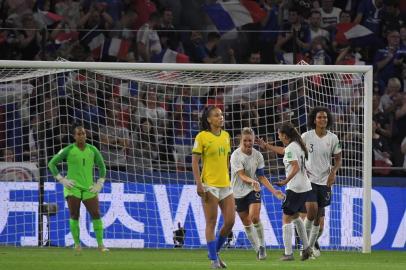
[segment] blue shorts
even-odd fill
[[[312,200],[317,202],[319,208],[323,208],[331,204],[331,187],[327,187],[326,185],[320,185],[312,183],[311,182],[312,187],[312,191],[313,195],[312,195],[315,199],[316,200]]]
[[[299,193],[297,193],[291,190],[287,190],[285,199],[282,205],[283,213],[290,216],[302,211],[304,206],[307,199],[310,195],[310,191]]]
[[[261,203],[261,194],[260,192],[252,191],[244,197],[235,199],[236,209],[237,212],[244,212],[249,210],[249,208],[250,204],[257,203]]]

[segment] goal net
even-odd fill
[[[2,153],[0,167],[0,245],[31,246],[47,245],[68,247],[74,243],[69,230],[69,213],[63,197],[63,186],[55,181],[47,168],[47,162],[62,148],[73,142],[72,128],[81,124],[87,131],[87,142],[100,149],[108,169],[107,180],[99,197],[107,247],[140,248],[200,248],[206,245],[204,216],[191,171],[191,149],[195,135],[199,132],[199,117],[204,107],[213,104],[223,109],[225,117],[225,128],[231,135],[234,150],[238,146],[240,130],[244,127],[252,127],[260,138],[278,144],[277,129],[282,122],[291,121],[301,133],[307,130],[306,123],[309,110],[316,106],[326,106],[334,113],[335,123],[331,130],[338,135],[343,147],[343,166],[338,173],[337,182],[333,189],[331,206],[326,209],[324,235],[318,240],[322,248],[336,250],[361,249],[368,252],[370,247],[371,208],[370,204],[371,180],[371,67],[343,66],[183,65],[165,64],[96,63],[0,61],[0,146]],[[281,203],[263,188],[263,203],[261,215],[267,247],[282,248]],[[272,182],[285,177],[281,157],[269,152],[264,154],[266,174]],[[80,219],[80,237],[84,246],[97,246],[90,218],[82,204]],[[248,248],[249,244],[240,221],[238,217],[228,243],[229,247]],[[66,174],[66,164],[60,166],[61,174]]]

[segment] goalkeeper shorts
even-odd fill
[[[64,188],[64,197],[67,198],[68,196],[72,196],[82,200],[82,201],[86,200],[91,199],[97,196],[97,195],[98,194],[90,192],[88,189],[77,188],[79,187],[74,186],[74,187],[70,189]]]

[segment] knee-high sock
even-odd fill
[[[313,221],[308,220],[307,217],[306,217],[304,221],[304,226],[305,224],[306,232],[309,239],[310,237],[310,232],[312,227]]]
[[[103,227],[102,220],[100,219],[96,219],[92,220],[94,232],[95,232],[96,239],[99,247],[103,246]]]
[[[218,242],[215,240],[211,240],[213,241],[207,242],[208,254],[208,256],[210,260],[217,260],[216,243]]]
[[[318,226],[312,225],[312,226],[309,239],[309,246],[313,248],[316,241],[317,240],[320,228],[319,224]]]
[[[263,226],[260,220],[257,224],[254,224],[254,226],[256,230],[258,238],[258,241],[259,245],[265,247],[264,231]]]
[[[78,220],[70,219],[69,221],[70,229],[74,242],[74,243],[76,246],[80,245],[80,233],[79,222]]]
[[[283,237],[283,241],[285,249],[285,255],[290,255],[293,253],[292,250],[292,223],[290,223],[282,226]]]
[[[300,217],[297,218],[293,220],[293,224],[294,224],[296,229],[299,236],[302,241],[303,247],[305,250],[309,245],[308,240],[304,223]]]
[[[219,232],[218,238],[217,236],[216,251],[219,252],[221,248],[226,241],[227,240],[227,236],[222,236]]]
[[[252,224],[248,226],[244,226],[244,227],[247,237],[255,251],[258,251],[259,247],[259,243],[258,236],[253,224]]]

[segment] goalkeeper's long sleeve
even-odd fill
[[[105,178],[106,174],[106,168],[104,160],[100,152],[97,148],[93,146],[91,149],[92,149],[95,155],[95,162],[98,168],[99,172],[99,178]]]
[[[59,173],[59,171],[57,167],[58,164],[65,159],[69,150],[69,146],[67,147],[66,147],[61,150],[56,154],[54,156],[49,162],[48,165],[48,167],[51,173],[54,177],[58,175]]]

